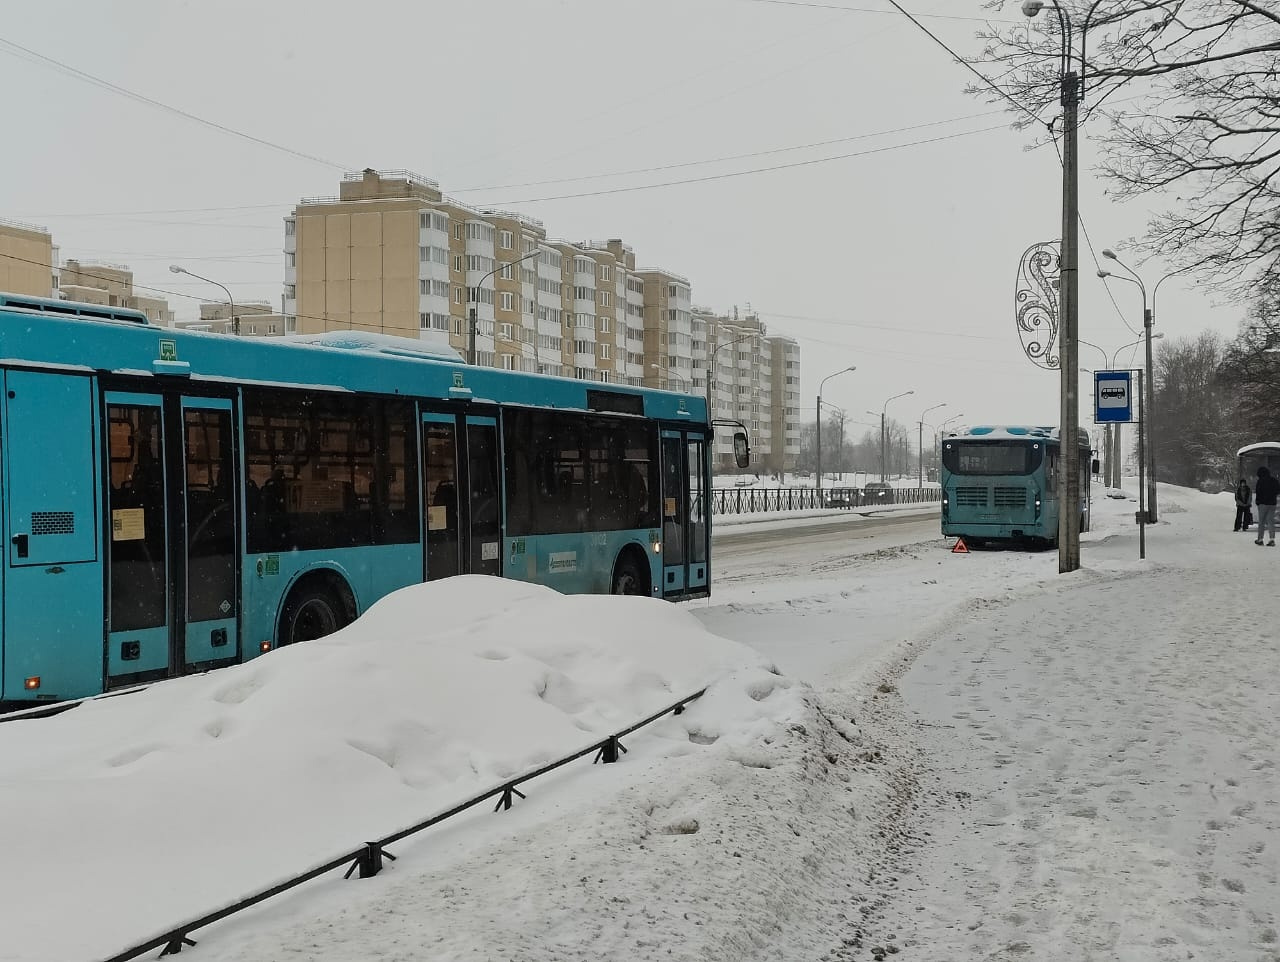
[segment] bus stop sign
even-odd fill
[[[1130,422],[1134,421],[1131,389],[1132,385],[1132,371],[1095,371],[1095,423]]]

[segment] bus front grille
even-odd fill
[[[1019,487],[995,487],[994,492],[994,506],[1004,508],[1025,508],[1027,504],[1027,492],[1025,488]]]
[[[988,503],[988,488],[978,486],[957,486],[955,490],[955,503],[957,507],[986,507]]]

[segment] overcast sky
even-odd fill
[[[221,296],[215,287],[167,272],[173,261],[222,282],[239,298],[281,301],[283,217],[300,197],[335,194],[343,170],[410,168],[466,202],[518,210],[544,220],[552,238],[624,238],[644,266],[661,266],[691,277],[696,304],[719,310],[750,307],[802,345],[805,420],[811,419],[819,379],[853,363],[859,370],[830,381],[823,397],[869,423],[890,395],[915,390],[889,407],[890,416],[914,424],[925,407],[945,402],[927,421],[964,413],[963,421],[1058,423],[1059,377],[1027,362],[1013,324],[1013,296],[1018,260],[1028,245],[1060,234],[1061,172],[1051,148],[1027,151],[1035,135],[1008,130],[1009,116],[962,92],[969,74],[884,0],[827,0],[827,6],[755,0],[518,0],[334,3],[330,0],[45,2],[9,5],[0,38],[165,104],[313,158],[258,144],[133,100],[0,43],[0,72],[9,120],[0,215],[47,226],[65,256],[127,263],[139,284],[166,290],[179,317],[193,317],[200,299]],[[1216,303],[1175,278],[1160,288],[1159,327],[1170,338],[1236,330],[1244,307]],[[1084,173],[1080,209],[1097,253],[1141,232],[1151,210],[1107,200],[1101,182]],[[1107,296],[1082,235],[1081,336],[1112,351],[1133,339]],[[933,32],[968,56],[984,12],[977,0],[903,0]],[[1141,305],[1135,285],[1112,283],[1116,299],[1133,328],[1140,329]],[[569,195],[711,177],[718,179],[576,198]],[[856,153],[864,155],[736,176],[722,175]],[[1166,268],[1126,258],[1152,284]],[[1100,366],[1100,352],[1081,344],[1081,365]],[[1082,140],[1082,167],[1092,167],[1087,127]]]

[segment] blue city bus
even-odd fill
[[[968,546],[981,547],[989,543],[1053,546],[1057,544],[1059,515],[1058,482],[1059,430],[1055,427],[1027,426],[974,426],[947,433],[941,441],[942,535],[963,538]],[[1088,531],[1090,519],[1091,448],[1087,431],[1079,431],[1080,460],[1081,530]]]
[[[377,599],[403,586],[469,572],[546,584],[564,592],[624,593],[680,600],[710,594],[709,448],[713,428],[703,399],[685,394],[467,366],[453,350],[406,339],[351,333],[252,339],[157,328],[138,312],[0,294],[0,370],[6,395],[0,415],[0,510],[9,548],[0,579],[0,702],[6,706],[68,699],[248,660],[279,646],[324,636],[349,623]],[[735,432],[735,454],[745,462],[747,436]]]

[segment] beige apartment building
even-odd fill
[[[741,422],[747,428],[752,444],[752,468],[772,473],[794,470],[800,447],[800,356],[798,343],[785,336],[771,335],[758,315],[751,313],[740,315],[736,308],[725,316],[701,309],[693,311],[693,382],[706,392],[712,417]],[[726,432],[719,432],[713,448],[713,466],[718,469],[734,470],[732,442]]]
[[[43,228],[14,221],[0,219],[0,291],[34,297],[55,297],[58,285],[57,250],[48,231]]]
[[[274,311],[271,304],[265,301],[249,301],[235,304],[234,317],[231,306],[224,302],[201,302],[198,319],[174,321],[171,326],[183,330],[230,334],[235,334],[235,321],[238,317],[240,336],[277,336],[293,332],[293,318]]]
[[[683,387],[688,385],[692,362],[687,350],[672,363],[667,338],[681,329],[689,340],[689,280],[669,272],[637,270],[634,251],[619,239],[573,242],[549,238],[542,222],[514,212],[481,210],[444,195],[436,182],[408,171],[365,171],[344,176],[337,197],[303,199],[285,221],[286,272],[283,314],[296,317],[299,333],[351,328],[417,338],[425,329],[446,333],[451,345],[475,364],[609,382]],[[663,301],[646,311],[646,293]]]
[[[134,291],[132,271],[126,266],[102,262],[67,259],[59,270],[59,294],[65,299],[104,306],[128,308],[144,313],[152,324],[171,327],[176,319],[166,300],[138,294]]]

